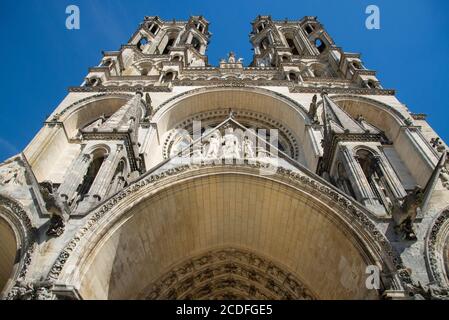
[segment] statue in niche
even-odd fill
[[[253,142],[246,136],[243,142],[243,150],[244,158],[253,158],[254,156],[253,146]]]
[[[211,134],[209,141],[209,146],[206,154],[206,158],[217,158],[220,150],[221,141],[217,132],[215,132]]]
[[[223,149],[223,156],[226,158],[239,158],[240,156],[240,150],[239,139],[235,136],[234,131],[232,127],[231,127],[226,130],[227,132],[224,136],[223,140],[224,144]]]
[[[312,101],[309,108],[309,112],[308,113],[313,123],[318,123],[317,112],[317,95],[315,94],[312,99]]]
[[[62,202],[60,197],[54,189],[51,181],[45,181],[40,184],[40,190],[44,200],[46,209],[51,216],[49,226],[46,232],[48,236],[60,236],[64,232],[65,226],[63,215],[68,213],[68,208],[67,204]]]
[[[152,117],[153,113],[152,101],[150,96],[149,93],[146,93],[145,96],[145,102],[147,111],[146,118],[150,118],[149,119]]]

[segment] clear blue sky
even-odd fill
[[[215,66],[231,49],[248,64],[251,60],[252,51],[249,42],[250,22],[259,14],[270,14],[275,19],[298,19],[306,15],[316,16],[325,26],[337,45],[350,52],[360,52],[365,65],[377,71],[382,84],[386,88],[396,89],[399,99],[414,112],[428,113],[430,123],[445,141],[449,141],[449,113],[447,104],[449,67],[447,59],[449,51],[449,1],[399,0],[392,1],[334,0],[295,1],[261,0],[218,1],[208,0],[174,1],[168,0],[88,0],[38,0],[20,1],[0,0],[1,78],[0,135],[0,161],[21,151],[40,129],[44,120],[67,94],[67,87],[80,84],[85,76],[89,67],[99,64],[102,50],[116,50],[127,41],[145,15],[158,15],[164,19],[186,19],[191,15],[203,15],[211,22],[210,30],[213,34],[208,51],[209,62]],[[66,30],[65,25],[65,7],[71,4],[79,5],[81,13],[81,30]],[[365,26],[365,9],[370,3],[379,6],[381,14],[381,30],[367,30]]]

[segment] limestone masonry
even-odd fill
[[[231,52],[214,67],[209,63],[206,51],[211,34],[208,21],[202,16],[191,16],[188,21],[164,21],[156,16],[146,16],[128,42],[117,51],[105,51],[98,66],[90,68],[81,86],[73,87],[43,125],[42,129],[22,152],[0,164],[0,292],[2,299],[448,299],[449,278],[449,177],[446,145],[426,122],[426,115],[413,113],[396,98],[394,89],[383,88],[374,71],[366,68],[358,53],[349,53],[338,47],[317,19],[308,16],[296,21],[273,20],[270,16],[258,16],[252,23],[250,39],[255,54],[248,67]],[[379,281],[369,282],[370,269]]]

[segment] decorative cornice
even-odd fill
[[[0,195],[0,205],[8,210],[2,211],[5,213],[11,213],[16,217],[11,217],[11,223],[16,222],[16,225],[20,223],[20,232],[23,232],[21,241],[23,241],[21,250],[22,254],[20,261],[21,261],[20,271],[19,272],[16,280],[24,279],[27,273],[35,247],[34,242],[35,244],[36,231],[27,213],[24,209],[21,204],[5,195]]]
[[[291,93],[320,93],[324,90],[330,94],[347,94],[370,95],[396,95],[395,90],[389,89],[381,89],[359,88],[347,88],[327,87],[323,86],[317,87],[305,87],[296,86],[292,87],[288,87]]]
[[[437,217],[433,224],[428,236],[427,241],[427,262],[431,272],[434,281],[438,283],[439,286],[444,287],[448,287],[447,279],[445,279],[444,273],[441,268],[444,267],[444,261],[440,261],[445,257],[440,257],[440,253],[437,248],[440,241],[446,241],[449,234],[449,210],[445,210]],[[442,243],[443,249],[440,251],[444,250],[444,243]],[[442,237],[445,239],[440,239]]]
[[[177,80],[173,81],[173,86],[213,86],[222,85],[240,87],[249,85],[250,86],[287,86],[291,85],[291,82],[287,80],[273,80],[261,79],[257,80],[247,79],[231,79],[233,80],[225,79],[198,80],[190,80],[184,79],[186,80]]]
[[[168,86],[95,86],[93,87],[69,87],[69,92],[134,92],[138,91],[147,92],[170,92],[173,90]]]

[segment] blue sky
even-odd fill
[[[429,114],[428,120],[445,141],[449,141],[449,113],[445,98],[449,91],[449,64],[447,60],[449,50],[449,1],[399,0],[392,1],[332,0],[297,1],[259,0],[219,1],[205,0],[175,1],[99,0],[82,1],[78,0],[38,0],[20,1],[0,0],[1,75],[0,136],[0,161],[21,151],[31,140],[41,127],[44,120],[67,94],[67,87],[81,84],[89,66],[98,65],[102,50],[116,50],[127,41],[145,15],[158,15],[164,19],[187,19],[189,15],[203,15],[211,22],[210,30],[213,34],[208,50],[209,62],[214,65],[231,50],[247,64],[251,61],[252,52],[249,41],[250,23],[258,14],[270,14],[275,19],[298,19],[306,15],[317,16],[338,45],[348,52],[360,52],[364,63],[368,68],[376,70],[383,87],[396,89],[399,99],[414,112],[423,112]],[[78,5],[81,13],[81,30],[66,30],[65,25],[65,8],[71,4]],[[380,7],[381,30],[367,30],[365,26],[365,8],[371,3]]]

